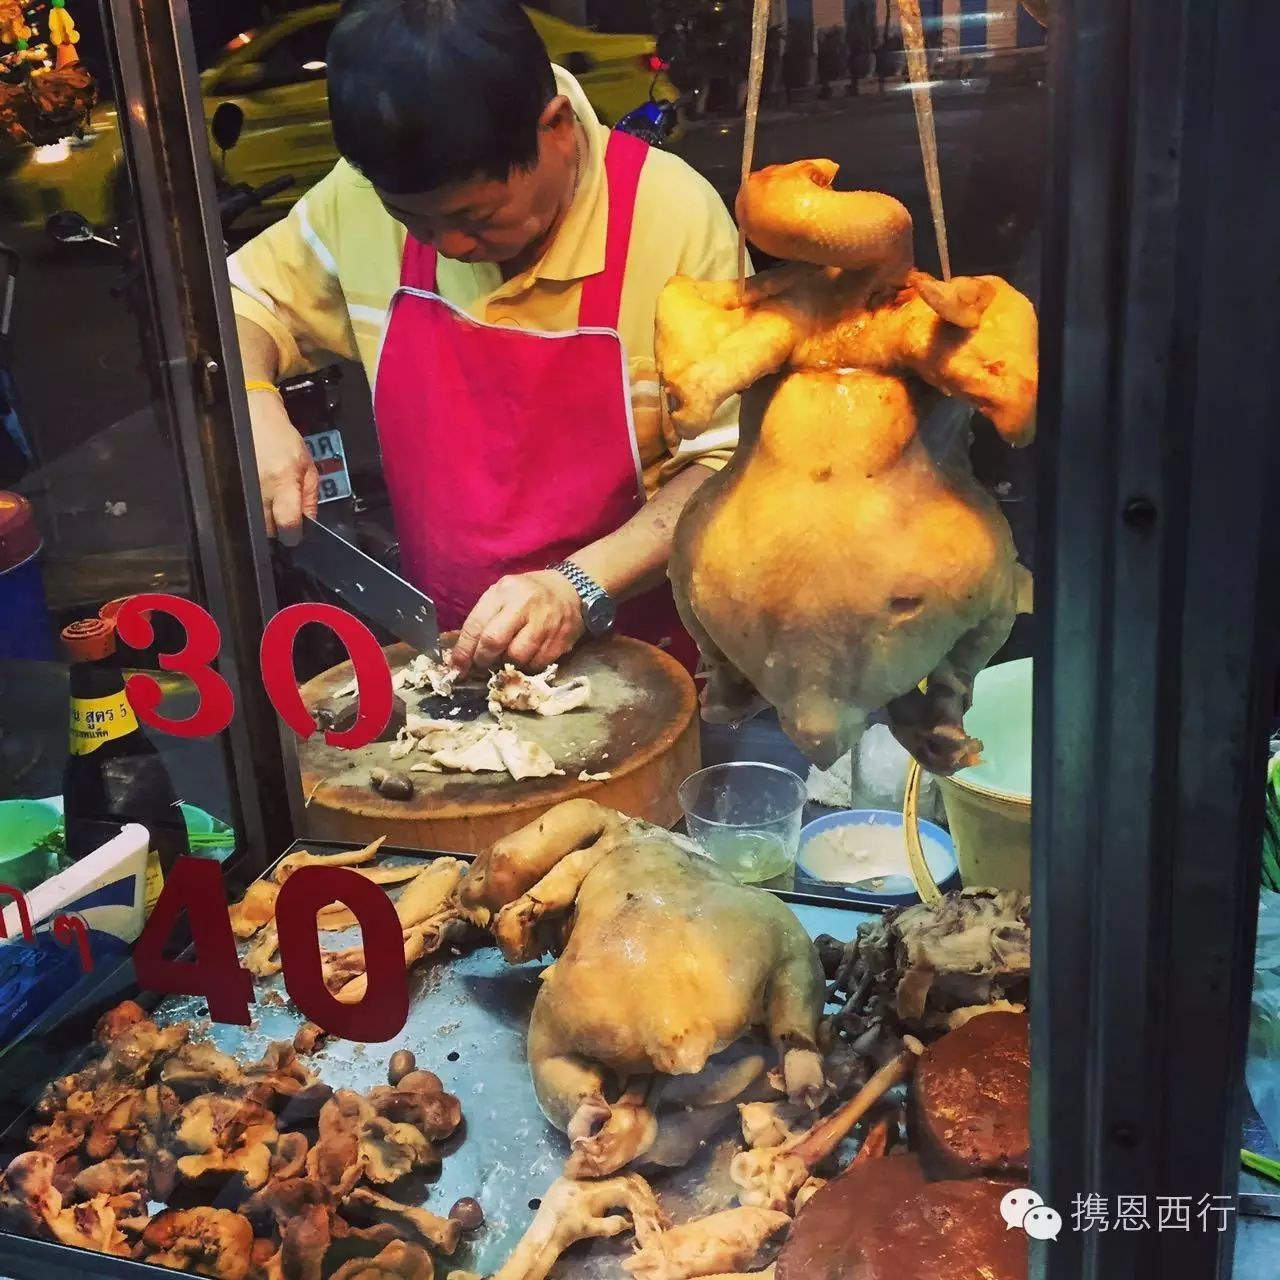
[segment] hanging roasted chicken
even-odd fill
[[[1032,440],[1038,375],[1036,317],[1030,301],[996,276],[935,279],[913,267],[911,215],[887,194],[830,190],[838,166],[829,161],[804,161],[754,173],[739,202],[739,217],[753,244],[791,262],[738,286],[674,278],[659,298],[657,351],[672,421],[686,439],[705,429],[726,397],[743,392],[740,445],[732,461],[690,500],[675,535],[670,572],[682,616],[710,670],[702,704],[708,720],[737,722],[767,702],[778,709],[783,727],[811,761],[827,767],[855,744],[871,715],[884,708],[896,737],[931,771],[945,775],[977,761],[980,745],[963,731],[974,678],[1007,639],[1026,574],[1017,564],[1010,529],[995,503],[975,482],[967,459],[967,414],[947,413],[938,393],[980,410],[1013,447]]]

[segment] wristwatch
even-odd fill
[[[584,622],[587,632],[594,637],[606,636],[611,632],[616,621],[617,605],[612,596],[572,561],[564,560],[548,566],[549,570],[558,572],[568,580],[580,598]]]

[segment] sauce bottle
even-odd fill
[[[144,825],[151,835],[144,898],[148,915],[163,889],[164,878],[177,858],[189,853],[185,823],[172,782],[159,754],[142,729],[125,695],[123,673],[115,658],[116,640],[114,623],[96,617],[71,624],[60,633],[71,666],[70,691],[69,751],[63,785],[67,858],[74,862],[100,847],[130,822]]]

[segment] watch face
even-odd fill
[[[592,635],[605,635],[612,629],[616,616],[616,604],[609,595],[602,593],[585,605],[584,618],[587,629]]]

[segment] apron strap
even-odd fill
[[[585,279],[582,286],[578,324],[582,327],[617,330],[639,180],[649,150],[648,145],[636,136],[614,130],[610,134],[605,157],[608,203],[605,261],[602,271]]]
[[[432,293],[437,292],[437,268],[438,254],[434,246],[417,241],[412,235],[406,232],[405,246],[402,257],[400,287],[412,288]]]

